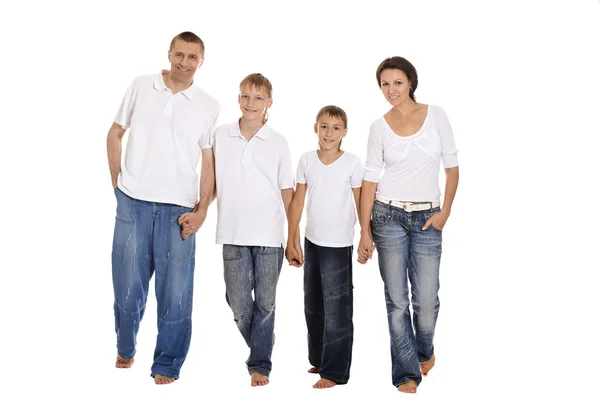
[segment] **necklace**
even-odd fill
[[[408,112],[403,120],[399,120],[399,124],[402,126],[403,126],[405,122],[413,111],[415,110],[413,109],[412,109],[409,111]],[[395,112],[400,115],[400,113],[398,111],[394,109]]]

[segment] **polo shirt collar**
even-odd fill
[[[165,84],[163,77],[163,73],[168,72],[167,70],[163,70],[158,74],[157,74],[154,80],[154,87],[155,89],[160,91],[165,90],[170,91]],[[196,91],[196,87],[192,81],[192,84],[185,90],[181,92],[184,96],[190,100],[192,100],[194,95]]]
[[[258,131],[255,135],[255,137],[257,137],[263,140],[265,140],[269,138],[271,132],[271,128],[266,124],[264,124]],[[229,136],[234,137],[243,137],[241,133],[239,124],[239,120],[234,124],[234,128],[229,130]]]

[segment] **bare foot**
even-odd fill
[[[118,354],[117,353],[116,368],[130,368],[134,362],[134,358],[128,359],[123,358],[123,357]]]
[[[269,378],[257,372],[253,372],[251,375],[251,386],[263,386],[268,384],[269,382]]]
[[[316,382],[313,386],[313,388],[320,388],[318,389],[325,388],[330,388],[335,386],[337,384],[336,383],[332,381],[325,378],[322,378]]]
[[[417,383],[411,380],[398,386],[398,390],[401,392],[406,393],[416,393],[417,391]]]
[[[421,372],[423,376],[427,376],[429,371],[432,369],[435,363],[435,357],[433,354],[432,356],[428,361],[420,363]]]
[[[156,374],[154,378],[155,382],[155,384],[160,385],[170,384],[171,383],[175,381],[175,379],[170,377],[163,376],[158,374]]]
[[[321,373],[320,372],[320,368],[318,367],[311,367],[308,371],[308,373],[315,374]]]

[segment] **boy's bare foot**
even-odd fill
[[[401,392],[406,393],[416,393],[417,391],[417,383],[411,380],[398,386],[398,390]]]
[[[171,383],[175,381],[175,379],[170,377],[163,376],[158,374],[156,374],[154,378],[155,384],[160,385],[170,384]]]
[[[123,358],[123,357],[118,354],[117,353],[116,368],[130,368],[134,362],[134,358],[128,359]]]
[[[263,386],[268,384],[269,382],[269,378],[257,372],[253,372],[251,375],[251,386]]]
[[[332,381],[325,378],[322,378],[316,382],[313,386],[313,388],[320,388],[318,389],[325,388],[330,388],[335,386],[337,384],[336,383]]]
[[[423,376],[427,376],[428,372],[432,369],[435,363],[435,357],[433,354],[432,356],[428,361],[420,363],[421,372]]]
[[[308,369],[308,373],[315,374],[321,373],[320,372],[320,368],[318,367],[310,367],[312,368]]]

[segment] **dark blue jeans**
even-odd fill
[[[375,200],[371,222],[373,239],[377,250],[380,270],[384,285],[390,337],[392,365],[392,382],[396,386],[412,380],[419,384],[422,379],[419,362],[424,362],[430,359],[434,352],[433,339],[440,304],[438,296],[439,285],[439,271],[442,248],[442,232],[431,226],[426,230],[421,230],[429,218],[441,210],[436,208],[430,210],[407,212]],[[408,283],[410,282],[413,316],[411,320]]]
[[[117,335],[117,352],[125,359],[131,359],[136,353],[136,338],[145,309],[150,279],[155,273],[155,290],[157,301],[158,331],[151,376],[158,374],[177,379],[188,352],[190,344],[192,324],[193,282],[195,262],[195,234],[183,241],[178,219],[183,213],[192,212],[192,208],[137,200],[126,195],[117,188],[115,192],[117,200],[117,208],[112,251],[112,272],[114,295],[115,330]]]
[[[284,256],[284,248],[249,246],[223,245],[224,274],[226,289],[226,300],[233,312],[234,320],[238,328],[250,350],[250,355],[246,362],[249,373],[257,372],[268,377],[272,368],[271,358],[274,341],[274,333],[276,290]],[[254,290],[254,299],[252,294]]]
[[[305,315],[308,331],[308,348],[310,365],[320,368],[320,376],[339,384],[346,384],[349,378],[352,356],[353,334],[353,296],[352,273],[352,246],[338,248],[318,246],[305,238],[304,295]]]

